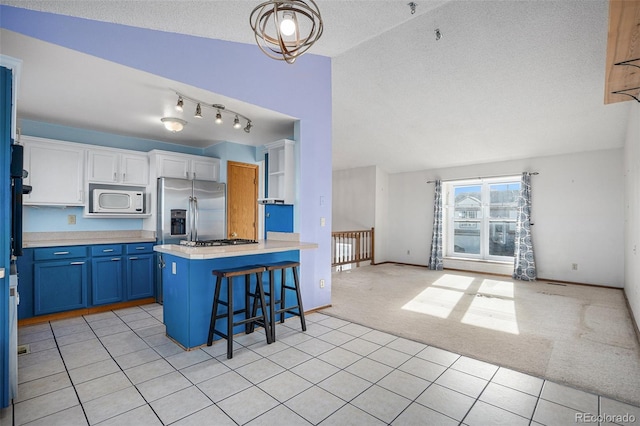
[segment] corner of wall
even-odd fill
[[[630,109],[624,152],[625,192],[625,260],[624,291],[630,310],[630,314],[636,326],[636,332],[640,327],[640,258],[640,202],[640,104],[634,102]]]

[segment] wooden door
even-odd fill
[[[228,161],[227,166],[227,228],[228,238],[257,239],[258,207],[257,201],[258,197],[258,165]]]

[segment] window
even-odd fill
[[[469,180],[447,183],[445,189],[447,193],[445,239],[447,243],[447,256],[489,260],[512,260],[514,253],[517,207],[517,203],[520,190],[520,180],[518,176],[505,178]]]

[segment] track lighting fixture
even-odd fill
[[[249,134],[253,125],[249,118],[242,114],[228,109],[223,104],[209,104],[200,100],[190,97],[180,93],[176,92],[178,99],[176,105],[176,109],[183,110],[184,102],[189,101],[196,105],[194,117],[199,118],[203,118],[202,112],[202,108],[205,107],[212,109],[216,111],[214,122],[217,124],[223,124],[223,114],[226,113],[234,115],[233,126],[234,129],[242,129]],[[184,120],[170,117],[166,117],[161,119],[167,129],[174,132],[180,131],[188,123]],[[245,127],[243,128],[240,121],[241,119],[247,122]]]
[[[186,121],[178,118],[170,117],[164,117],[160,119],[163,122],[166,129],[175,133],[181,131],[187,123]]]
[[[290,64],[307,51],[321,36],[323,32],[323,21],[318,7],[314,0],[269,0],[258,5],[252,12],[250,16],[250,25],[255,34],[255,40],[261,50],[272,59],[283,60]]]

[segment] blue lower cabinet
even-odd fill
[[[99,305],[119,302],[123,300],[123,264],[121,255],[116,257],[98,257],[92,259],[92,305]]]
[[[21,300],[19,305],[18,314],[19,320],[39,315],[48,314],[139,299],[155,297],[155,255],[153,251],[154,243],[150,243],[108,244],[81,246],[72,246],[26,249],[24,255],[18,259],[19,291]]]
[[[121,244],[90,245],[92,259],[91,263],[92,267],[91,277],[92,301],[91,305],[100,305],[119,302],[123,300],[123,282],[124,278],[122,248]]]
[[[86,259],[80,260],[65,260],[41,262],[34,262],[34,314],[39,315],[65,311],[87,307],[87,293],[89,278],[89,271]]]
[[[127,256],[126,261],[126,279],[127,299],[138,299],[154,296],[154,274],[155,268],[154,253],[143,254]]]

